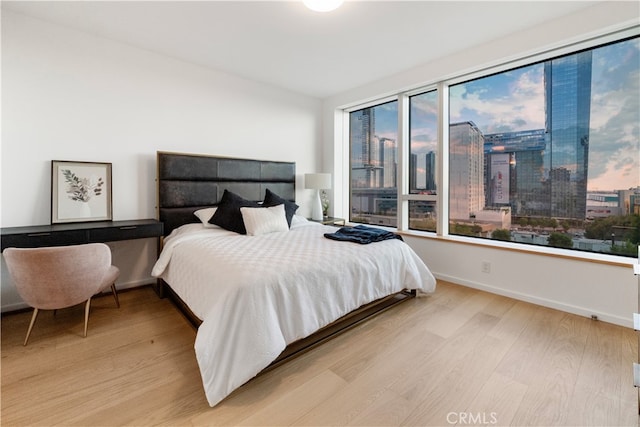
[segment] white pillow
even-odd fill
[[[254,208],[248,207],[241,207],[240,209],[245,227],[248,235],[255,236],[274,232],[289,231],[289,226],[286,217],[284,204],[275,206]]]
[[[221,228],[214,224],[209,223],[209,221],[216,211],[218,207],[213,207],[211,208],[206,208],[200,209],[194,212],[194,215],[201,221],[202,225],[206,228]]]
[[[304,224],[309,222],[310,221],[303,216],[299,214],[294,214],[293,218],[292,216],[291,227],[293,227],[299,225]]]

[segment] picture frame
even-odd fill
[[[100,162],[70,161],[52,160],[51,167],[51,224],[81,222],[104,221],[112,221],[112,164]]]

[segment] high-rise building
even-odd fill
[[[549,181],[547,187],[549,191],[550,216],[557,218],[566,218],[585,219],[586,210],[591,93],[592,55],[591,50],[544,62],[544,76],[546,112],[546,129],[548,137],[548,149],[545,153],[545,167]]]
[[[435,192],[437,188],[436,187],[436,177],[437,172],[436,167],[437,161],[435,152],[431,151],[425,155],[426,159],[425,166],[425,176],[426,174],[425,190],[428,192]]]
[[[545,114],[545,129],[498,133],[485,135],[485,176],[486,202],[488,206],[510,205],[515,215],[578,219],[584,219],[586,214],[591,88],[591,51],[576,54],[544,62]]]
[[[476,125],[472,121],[450,124],[449,135],[450,145],[449,154],[450,176],[449,180],[450,210],[450,218],[454,220],[468,220],[485,207],[484,184],[484,137]]]
[[[409,189],[410,193],[415,193],[418,189],[417,176],[418,160],[417,162],[418,156],[414,153],[409,154]]]
[[[371,108],[367,108],[351,113],[351,120],[350,135],[352,147],[352,187],[357,188],[373,188],[382,187],[383,179],[382,173],[383,162],[382,158],[383,152],[379,138],[375,134],[375,109]]]
[[[543,158],[546,147],[546,138],[544,129],[485,134],[485,173],[486,205],[494,207],[510,205],[513,214],[531,216],[548,216],[548,199],[544,185],[545,180]]]
[[[380,163],[377,163],[383,167],[379,170],[380,175],[380,180],[377,187],[384,188],[393,188],[397,187],[397,160],[396,156],[397,150],[395,139],[383,137],[379,139],[379,144],[380,154],[378,158]]]

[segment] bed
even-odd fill
[[[429,294],[435,290],[435,278],[419,257],[400,239],[390,239],[366,245],[327,239],[323,235],[336,232],[336,228],[309,221],[295,213],[295,163],[279,162],[162,152],[158,152],[158,217],[164,224],[165,234],[162,251],[151,273],[158,278],[164,293],[172,298],[197,329],[195,351],[208,403],[213,407],[236,389],[263,371],[279,364],[369,317],[417,295]],[[230,194],[246,202],[241,209],[245,234],[212,224],[228,205]]]

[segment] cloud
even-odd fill
[[[437,151],[437,134],[435,130],[430,128],[417,128],[411,127],[411,135],[410,148],[412,153],[426,153],[430,151]]]
[[[451,87],[450,92],[450,112],[451,122],[472,121],[485,133],[490,133],[536,129],[544,128],[545,107],[544,100],[544,86],[543,82],[544,70],[541,63],[504,73],[498,74]]]
[[[423,141],[419,142],[412,139],[411,144],[411,152],[414,154],[423,154],[427,153],[431,151],[436,152],[437,150],[437,142],[431,141]]]
[[[594,51],[589,158],[589,188],[610,189],[630,188],[640,185],[640,40],[636,39]]]

